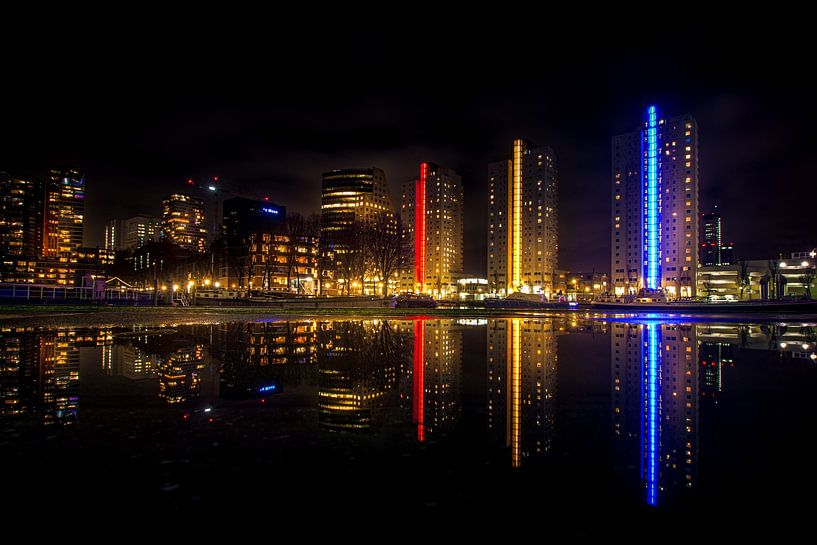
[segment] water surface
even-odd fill
[[[367,524],[373,520],[403,523],[419,516],[460,524],[475,532],[484,524],[556,535],[629,535],[643,538],[645,531],[672,529],[673,536],[794,531],[807,524],[812,502],[798,499],[815,488],[815,474],[810,438],[815,428],[814,388],[817,384],[817,324],[800,322],[744,323],[579,318],[572,316],[515,319],[262,320],[168,326],[52,327],[3,325],[0,331],[0,451],[4,468],[2,512],[10,518],[50,504],[49,521],[61,529],[86,521],[161,523],[147,512],[182,518],[201,529],[213,515],[258,527],[271,516],[282,523]]]

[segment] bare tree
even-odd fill
[[[399,217],[396,221],[389,217],[382,216],[373,222],[367,225],[366,234],[367,243],[366,248],[369,254],[373,272],[379,277],[383,284],[383,296],[388,295],[389,280],[393,274],[407,267],[411,253],[411,247],[407,238],[402,235],[403,227]]]
[[[712,282],[710,277],[706,277],[703,281],[702,284],[703,290],[706,294],[707,298],[709,298],[715,290],[713,287]]]
[[[352,281],[360,281],[361,291],[364,280],[369,268],[369,253],[367,249],[367,238],[366,234],[368,227],[362,222],[356,221],[334,237],[334,249],[336,253],[337,273],[338,279],[343,279],[343,293],[350,296],[352,292]]]
[[[743,300],[745,291],[750,287],[750,275],[748,269],[748,262],[744,259],[739,260],[739,269],[738,282],[740,293],[740,300]]]
[[[773,299],[775,300],[780,298],[779,289],[779,281],[780,261],[776,259],[770,259],[768,263],[769,274],[770,278],[768,291],[769,293],[769,299]]]
[[[243,288],[245,283],[245,277],[248,281],[252,267],[251,249],[253,244],[252,238],[248,236],[243,236],[237,233],[228,232],[222,237],[216,240],[212,250],[223,256],[226,261],[228,288],[230,283],[229,281],[231,276],[236,277],[238,288]]]
[[[811,298],[811,285],[814,281],[817,276],[817,268],[813,267],[809,267],[804,270],[804,274],[801,277],[801,281],[804,286],[804,298],[810,300]]]
[[[304,236],[308,244],[310,266],[313,270],[314,280],[317,294],[321,294],[322,264],[322,260],[320,259],[319,246],[318,242],[321,236],[321,215],[314,213],[306,218],[304,224]]]
[[[287,215],[285,223],[285,231],[287,238],[286,246],[287,250],[286,258],[287,276],[287,291],[291,290],[291,280],[293,273],[297,276],[297,292],[301,291],[300,283],[299,256],[298,248],[302,247],[306,226],[305,221],[302,215],[298,213],[292,213]]]

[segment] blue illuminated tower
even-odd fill
[[[643,244],[644,268],[642,276],[645,288],[652,290],[659,289],[661,285],[661,169],[659,160],[660,140],[658,129],[658,114],[656,106],[648,106],[646,117],[642,131],[642,155],[644,159],[644,164],[642,170],[644,199],[643,218]]]
[[[698,260],[698,125],[690,115],[665,117],[657,106],[651,105],[646,110],[642,125],[636,130],[612,138],[611,287],[616,295],[634,295],[643,290],[664,290],[669,299],[695,297]]]

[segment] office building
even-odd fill
[[[453,170],[431,163],[420,163],[419,175],[415,178],[403,184],[401,196],[401,217],[404,230],[403,235],[409,239],[412,250],[411,268],[401,273],[401,291],[430,294],[436,298],[455,298],[458,291],[457,282],[463,272],[463,188],[460,176]]]
[[[112,255],[116,252],[128,250],[134,250],[150,242],[158,239],[161,234],[161,221],[157,218],[141,214],[124,220],[115,219],[108,222],[105,227],[104,244],[105,249]]]
[[[603,294],[609,292],[609,281],[607,273],[591,272],[577,272],[558,270],[555,276],[555,291],[558,296],[568,301],[581,301],[586,302],[591,301],[598,296]]]
[[[400,367],[399,360],[405,355],[397,350],[399,344],[390,342],[393,331],[388,321],[339,321],[321,322],[317,333],[318,347],[317,355],[318,369],[318,423],[321,428],[332,431],[370,431],[384,424],[386,409],[397,390],[397,372]]]
[[[733,263],[733,243],[724,241],[722,235],[722,218],[719,212],[701,214],[700,266],[714,266],[729,265]]]
[[[692,115],[664,118],[655,106],[649,106],[641,130],[613,137],[612,144],[611,284],[615,295],[637,294],[642,290],[664,290],[668,298],[695,297],[698,259],[698,127]]]
[[[164,237],[180,247],[189,251],[199,253],[204,252],[206,248],[208,231],[205,221],[205,204],[203,200],[186,194],[174,193],[165,198],[162,203],[163,208],[162,217],[162,230]]]
[[[557,173],[553,150],[548,147],[538,147],[522,138],[513,142],[513,153],[511,159],[489,164],[489,196],[488,277],[491,293],[505,295],[519,291],[526,293],[539,293],[549,298],[553,290],[553,277],[558,261],[558,196]]]
[[[227,242],[226,255],[222,256],[218,279],[224,287],[249,288],[276,291],[292,291],[312,294],[316,293],[316,279],[318,260],[318,234],[307,231],[305,222],[300,226],[293,221],[286,222],[286,208],[267,201],[259,201],[238,197],[225,200],[223,205],[224,231]]]
[[[158,218],[146,215],[140,214],[123,221],[122,242],[123,249],[133,249],[141,247],[147,243],[159,239],[161,232],[161,222]]]
[[[397,223],[384,172],[378,168],[350,168],[334,170],[324,173],[322,178],[321,235],[323,242],[321,259],[322,271],[321,288],[325,294],[352,293],[353,278],[365,277],[365,270],[358,270],[361,264],[355,248],[359,246],[360,226],[367,223],[371,224],[383,221],[390,222],[396,231]],[[356,289],[363,291],[366,287],[360,284]]]
[[[774,258],[755,260],[744,260],[737,263],[701,267],[697,273],[698,294],[713,300],[742,300],[796,298],[812,298],[817,296],[817,251],[795,252],[790,254],[790,258]]]
[[[471,277],[466,277],[458,279],[458,296],[460,300],[470,300],[479,301],[484,300],[489,291],[489,283],[487,278]]]
[[[114,254],[115,252],[124,250],[123,236],[124,230],[124,220],[118,219],[113,219],[106,224],[104,230],[104,247],[109,253]]]

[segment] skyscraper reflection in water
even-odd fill
[[[661,324],[657,322],[649,321],[642,323],[611,323],[612,426],[615,452],[620,464],[626,467],[639,460],[640,474],[646,504],[654,506],[672,498],[677,491],[695,486],[697,471],[698,428],[699,408],[698,347],[696,325]]]
[[[329,321],[320,324],[318,334],[318,411],[320,428],[334,431],[370,431],[382,425],[387,407],[397,388],[397,372],[400,367],[399,360],[406,353],[404,339],[395,323],[383,320],[364,321]]]
[[[488,427],[491,438],[509,448],[513,467],[520,467],[526,458],[543,456],[551,450],[555,423],[554,406],[557,362],[556,341],[556,329],[553,319],[514,319],[488,319],[487,348]]]
[[[455,320],[445,319],[441,320],[422,318],[400,323],[400,330],[411,339],[411,361],[404,357],[400,375],[400,406],[405,410],[410,408],[411,421],[416,431],[416,439],[421,442],[433,437],[450,433],[459,420],[462,409],[461,392],[462,370],[462,327]]]
[[[47,425],[72,423],[77,419],[79,404],[79,351],[75,344],[76,333],[72,330],[58,329],[42,332],[34,328],[11,327],[0,330],[0,417],[23,417],[34,416]]]
[[[313,395],[316,389],[317,340],[318,323],[313,320],[292,320],[294,321],[224,323],[219,325],[215,341],[212,348],[220,362],[220,395],[225,398],[235,400],[270,396],[286,392],[309,396]]]
[[[199,396],[201,383],[201,372],[205,368],[204,355],[204,345],[196,343],[189,344],[185,343],[185,346],[180,346],[172,352],[161,357],[158,364],[159,386],[159,396],[171,404],[182,403]]]

